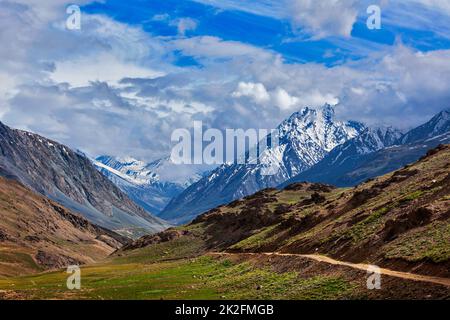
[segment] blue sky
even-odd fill
[[[450,107],[450,1],[444,0],[325,0],[321,1],[299,0],[199,0],[191,1],[169,0],[129,0],[79,1],[49,0],[41,3],[33,0],[10,0],[0,2],[0,40],[2,44],[0,51],[0,120],[12,126],[36,132],[83,150],[92,155],[107,154],[152,160],[170,153],[170,136],[175,128],[191,128],[193,120],[202,120],[206,126],[217,128],[273,128],[292,113],[306,106],[319,107],[326,103],[334,104],[339,118],[358,120],[371,125],[392,125],[405,130],[423,122],[442,109]],[[81,30],[68,30],[65,26],[68,4],[78,4],[81,8]],[[368,6],[374,4],[381,8],[381,30],[367,29]]]
[[[409,23],[395,20],[397,13],[405,9],[421,11],[427,8],[418,4],[406,4],[396,3],[385,6],[383,10],[384,22],[381,30],[369,30],[365,24],[369,15],[363,9],[375,2],[360,1],[358,14],[350,37],[345,39],[345,43],[334,37],[329,37],[322,39],[314,39],[314,34],[309,33],[301,27],[293,31],[291,23],[287,17],[269,16],[267,12],[255,9],[251,12],[245,10],[245,6],[253,7],[253,2],[242,1],[242,7],[236,6],[227,10],[217,6],[201,2],[172,0],[158,1],[151,0],[135,1],[131,6],[129,2],[117,0],[109,0],[103,3],[94,3],[86,5],[83,9],[87,12],[93,14],[105,14],[116,20],[127,24],[140,26],[147,32],[155,36],[174,37],[178,36],[177,19],[195,19],[196,27],[186,31],[186,36],[192,37],[199,36],[215,36],[227,41],[237,41],[276,51],[282,55],[286,61],[294,63],[316,62],[332,65],[366,57],[370,50],[383,50],[385,46],[393,46],[399,39],[406,45],[422,51],[426,51],[450,48],[450,37],[448,33],[437,33],[423,26],[423,17],[417,16],[417,24],[408,17],[403,17]],[[428,15],[436,30],[449,29],[448,22],[448,17],[437,10],[429,10]],[[180,59],[179,63],[183,66],[183,60],[192,65],[194,59]]]

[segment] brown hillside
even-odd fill
[[[0,276],[11,275],[19,275],[56,268],[66,267],[67,265],[91,263],[107,256],[120,247],[126,239],[110,231],[91,224],[85,219],[73,213],[56,203],[42,196],[36,194],[17,182],[0,177]]]
[[[180,242],[180,238],[192,239],[191,243],[202,241],[201,249],[192,253],[199,254],[209,251],[248,252],[272,252],[326,255],[339,260],[357,263],[371,263],[397,270],[450,278],[450,146],[442,145],[431,151],[419,161],[393,173],[372,180],[350,189],[340,189],[325,185],[302,183],[291,185],[281,191],[273,189],[261,191],[254,195],[217,208],[202,215],[189,225],[152,236],[145,236],[124,249],[133,250],[163,242]]]

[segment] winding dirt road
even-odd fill
[[[274,253],[228,253],[225,252],[221,253],[209,253],[217,256],[236,255],[258,256],[256,255],[272,256],[297,257],[304,258],[314,260],[318,262],[327,263],[333,265],[344,266],[358,270],[367,271],[371,265],[367,264],[358,264],[342,261],[336,260],[326,256],[314,254],[295,254],[272,252]],[[380,274],[399,278],[408,280],[425,282],[443,285],[450,288],[450,278],[446,278],[429,276],[410,273],[406,272],[396,271],[384,268],[380,268]]]

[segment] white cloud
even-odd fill
[[[275,55],[269,51],[237,41],[226,41],[217,37],[209,36],[199,36],[190,38],[173,40],[172,45],[177,49],[182,50],[184,54],[199,58],[213,58],[230,59],[242,57],[246,57],[250,59],[258,60],[265,59],[274,59]]]
[[[178,32],[178,34],[183,36],[185,35],[187,31],[193,31],[197,28],[198,24],[199,23],[195,20],[190,18],[180,18],[171,22],[171,24],[177,26]]]
[[[249,97],[253,99],[256,103],[262,103],[266,102],[270,100],[270,97],[265,87],[262,83],[252,83],[240,82],[236,91],[232,93],[232,96],[236,98],[245,97]]]
[[[314,38],[323,38],[329,36],[342,36],[349,37],[352,31],[353,27],[358,15],[358,0],[324,0],[320,1],[312,0],[286,0],[286,4],[289,11],[289,16],[292,22],[294,29],[300,29],[302,33],[312,34]]]
[[[425,6],[433,18],[438,12],[450,16],[450,1],[446,0],[351,0],[262,0],[254,1],[251,6],[240,0],[196,0],[194,1],[213,6],[223,10],[237,10],[281,20],[291,21],[294,30],[305,32],[317,40],[326,36],[349,36],[358,16],[366,18],[366,10],[369,5],[380,5],[383,9],[383,21],[410,27],[423,27],[425,21],[429,29],[439,33],[439,28],[448,29],[445,23],[431,19],[420,10],[416,10],[417,4]],[[438,22],[439,27],[434,27],[428,23]]]
[[[81,32],[65,30],[65,7],[61,1],[47,2],[41,7],[34,1],[26,1],[29,5],[10,2],[0,3],[0,38],[2,42],[0,49],[0,58],[3,62],[0,66],[0,73],[10,74],[16,84],[50,80],[73,82],[74,85],[86,84],[90,81],[101,80],[118,80],[126,76],[152,77],[164,74],[160,71],[148,66],[152,60],[157,60],[152,65],[162,68],[170,68],[169,64],[163,62],[161,57],[166,55],[166,50],[159,40],[150,37],[140,29],[122,24],[102,16],[83,14],[83,23]],[[16,33],[22,34],[19,38]]]
[[[250,6],[248,3],[241,0],[193,0],[200,3],[201,3],[219,8],[223,10],[237,10],[251,13],[253,14],[267,16],[277,18],[282,18],[285,14],[285,2],[278,0],[265,0],[253,1]]]
[[[317,90],[313,90],[310,92],[305,92],[299,99],[298,105],[305,106],[319,107],[325,105],[325,104],[334,105],[332,106],[339,104],[339,98],[334,95],[329,93],[327,94],[323,94],[316,89]]]
[[[170,15],[168,14],[157,14],[152,17],[151,21],[166,22],[169,26],[173,26],[176,27],[179,35],[181,36],[185,36],[187,31],[193,31],[197,29],[199,23],[197,20],[187,17],[175,18],[177,19],[171,19]]]
[[[281,88],[277,88],[274,92],[272,97],[274,105],[278,107],[283,110],[289,110],[293,108],[295,106],[297,106],[297,108],[301,108],[298,106],[299,98],[292,96],[285,90]]]
[[[349,36],[358,15],[358,10],[362,7],[360,1],[356,0],[264,0],[256,1],[250,5],[244,2],[236,0],[197,0],[195,1],[210,5],[226,10],[237,10],[270,17],[277,19],[282,19],[291,21],[294,30],[301,30],[302,33],[306,33],[315,38],[322,38],[328,36]]]
[[[153,21],[168,21],[170,19],[170,15],[168,14],[156,14],[158,15],[154,15],[152,18]]]
[[[309,92],[303,92],[301,97],[292,96],[283,88],[279,87],[269,92],[267,90],[263,83],[240,82],[236,90],[232,94],[232,98],[237,98],[246,97],[251,99],[254,103],[262,105],[270,105],[275,106],[284,111],[290,111],[301,108],[303,106],[319,107],[326,104],[335,105],[339,104],[339,99],[331,94],[322,94],[316,89]]]
[[[137,78],[154,78],[165,75],[164,72],[154,70],[138,66],[135,64],[122,61],[113,55],[107,53],[104,53],[93,56],[81,57],[79,59],[57,62],[55,71],[50,74],[50,78],[56,82],[66,82],[73,86],[85,86],[94,81],[113,83],[117,84],[122,79],[126,77]]]

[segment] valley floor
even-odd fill
[[[298,299],[302,300],[317,299],[450,299],[450,279],[411,274],[382,269],[381,290],[367,290],[367,274],[365,266],[341,262],[322,256],[260,253],[256,254],[244,254],[212,253],[197,257],[174,257],[172,250],[157,245],[161,250],[146,251],[145,255],[130,255],[113,258],[103,263],[81,267],[81,290],[67,290],[66,283],[68,275],[64,270],[23,277],[0,279],[0,299],[142,299],[189,299]]]

